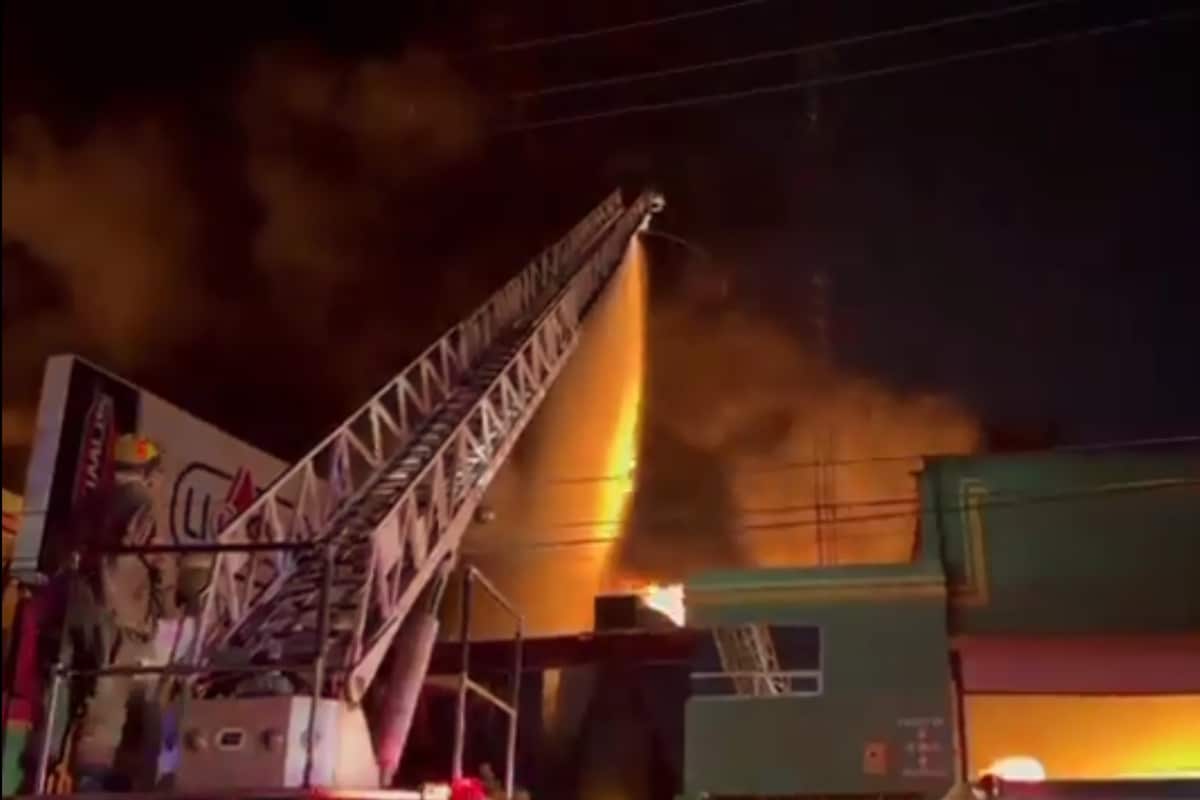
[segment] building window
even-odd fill
[[[698,696],[738,698],[753,697],[816,696],[822,693],[822,643],[820,627],[812,626],[774,626],[749,624],[712,629],[712,637],[706,637],[694,656],[691,680],[693,694]]]

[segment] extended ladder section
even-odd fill
[[[774,696],[788,693],[790,689],[787,675],[782,674],[769,629],[766,625],[747,624],[735,626],[714,628],[713,633],[716,647],[724,672],[731,677],[738,694],[752,696]]]
[[[447,571],[485,490],[576,345],[586,313],[619,264],[630,238],[662,200],[645,193],[628,208],[616,191],[565,236],[495,294],[480,309],[441,338],[299,462],[282,475],[216,537],[219,544],[318,544],[320,548],[245,552],[221,551],[215,558],[213,576],[199,622],[195,663],[215,671],[264,655],[290,663],[311,661],[323,650],[328,668],[320,693],[361,701],[397,631],[422,592]],[[330,612],[325,625],[317,617],[322,586],[327,586]]]

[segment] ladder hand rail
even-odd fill
[[[414,481],[403,492],[376,531],[374,567],[368,580],[376,583],[364,595],[364,601],[377,604],[379,624],[366,634],[348,689],[353,699],[366,689],[409,608],[444,559],[454,557],[462,537],[488,485],[576,345],[586,309],[618,265],[620,253],[650,206],[651,196],[643,194],[610,230],[604,243],[592,254],[550,305],[502,371],[492,381]],[[401,560],[407,555],[415,572],[408,580],[401,580]],[[417,499],[425,489],[429,500],[422,509]],[[391,543],[380,539],[389,533],[397,537]]]
[[[339,511],[367,491],[380,466],[390,460],[449,395],[499,335],[530,312],[534,303],[593,240],[613,223],[623,208],[619,191],[611,194],[573,229],[498,290],[470,316],[449,330],[303,457],[273,481],[255,500],[222,527],[214,540],[223,544],[309,540],[325,535]],[[222,552],[214,556],[196,641],[210,641],[238,625],[258,597],[288,571],[288,554],[279,551],[263,558],[256,554]]]
[[[784,694],[789,690],[790,674],[781,670],[769,628],[764,625],[746,624],[727,628],[718,627],[713,630],[714,641],[725,675],[730,675],[739,694],[756,696]]]
[[[496,352],[480,366],[492,378],[466,397],[470,399],[455,424],[430,442],[415,441],[414,446],[426,452],[420,467],[405,466],[406,478],[382,480],[375,486],[380,490],[392,482],[399,488],[370,496],[378,504],[386,500],[385,513],[367,519],[349,520],[347,541],[358,548],[363,532],[371,536],[371,553],[362,582],[351,588],[343,600],[353,606],[342,605],[357,621],[351,643],[340,651],[343,665],[356,664],[354,675],[334,691],[346,691],[352,700],[360,699],[396,629],[392,623],[403,619],[416,596],[447,556],[452,555],[487,485],[577,342],[577,331],[586,307],[619,263],[619,255],[649,201],[641,199],[610,229],[601,245],[554,295],[515,345]],[[239,645],[252,651],[265,645],[273,635],[271,625],[259,623]],[[400,462],[408,460],[407,450],[396,457]],[[449,409],[462,403],[463,397],[455,398]],[[381,471],[386,476],[392,468],[390,464]]]

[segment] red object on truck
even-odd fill
[[[451,800],[487,800],[487,794],[483,784],[478,778],[461,778],[452,782],[451,787]]]

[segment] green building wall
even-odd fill
[[[685,589],[688,625],[710,628],[740,624],[815,625],[822,630],[823,690],[819,697],[691,697],[685,715],[685,794],[740,797],[852,794],[935,797],[946,791],[956,776],[956,731],[950,664],[951,636],[1165,634],[1200,632],[1200,447],[1194,447],[929,458],[919,480],[922,514],[919,554],[914,563],[836,568],[749,570],[710,573],[690,580]],[[935,750],[921,770],[913,763],[918,744]],[[867,748],[886,752],[886,768],[867,764]]]
[[[1171,451],[1118,451],[930,459],[921,477],[923,547],[927,558],[944,562],[950,591],[952,632],[957,635],[1188,633],[1200,630],[1200,447]]]
[[[816,626],[821,629],[823,691],[816,697],[691,697],[685,712],[685,793],[691,796],[779,796],[805,794],[887,794],[929,796],[943,793],[953,779],[955,726],[952,715],[944,586],[936,571],[897,566],[848,568],[835,570],[775,570],[710,574],[688,584],[689,625],[715,627],[749,623]],[[867,763],[868,749],[883,753],[884,768],[870,768]],[[927,750],[925,764],[918,763],[918,743]]]

